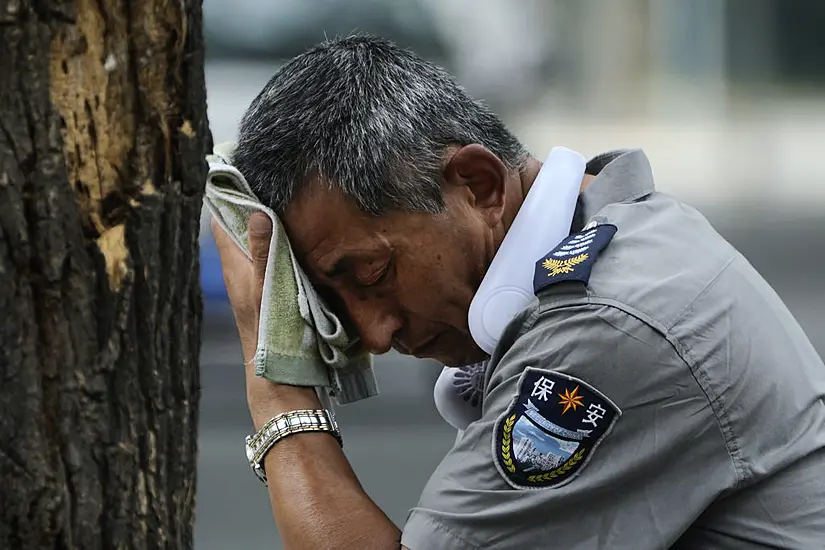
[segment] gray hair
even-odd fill
[[[529,153],[488,108],[470,97],[445,70],[383,39],[360,35],[325,42],[290,60],[272,78],[246,111],[241,123],[233,164],[243,173],[260,200],[281,215],[303,185],[316,176],[330,186],[335,185],[363,211],[376,216],[393,210],[439,213],[445,208],[441,187],[441,167],[447,146],[479,143],[498,156],[509,169],[519,170]]]

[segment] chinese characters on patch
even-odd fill
[[[551,399],[555,382],[542,376],[534,383],[532,392],[530,397],[542,401],[547,402]],[[578,385],[571,391],[567,390],[559,395],[560,399],[559,404],[563,406],[562,415],[572,408],[575,411],[578,406],[584,406],[583,400],[584,396],[578,395],[579,389]],[[595,429],[599,420],[603,419],[607,411],[598,403],[589,403],[585,412],[586,418],[583,419],[582,423],[591,425]]]

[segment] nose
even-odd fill
[[[363,347],[369,352],[377,355],[388,352],[392,345],[394,334],[401,328],[402,324],[400,317],[386,304],[376,299],[370,299],[363,297],[344,297],[345,306]]]

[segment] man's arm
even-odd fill
[[[563,307],[542,306],[526,315],[521,333],[505,335],[500,345],[507,351],[492,358],[490,378],[485,386],[484,415],[465,429],[434,473],[403,528],[402,542],[409,547],[435,550],[554,547],[630,549],[671,547],[718,496],[736,487],[739,479],[728,449],[737,445],[730,432],[724,432],[694,368],[683,359],[681,352],[663,333],[614,304],[599,304],[597,297],[570,291]]]
[[[264,464],[274,516],[285,547],[290,550],[308,549],[315,550],[337,549],[392,550],[400,548],[400,531],[365,493],[336,439],[325,433],[297,433],[278,441],[265,456]],[[244,254],[213,221],[212,228],[220,255],[224,277],[239,333],[246,365],[247,398],[256,431],[276,414],[298,409],[322,409],[314,389],[276,384],[255,375],[252,360],[256,350],[259,312],[272,226],[268,216],[254,213],[249,222],[249,248],[254,261],[249,261]]]
[[[336,439],[325,433],[299,433],[287,437],[275,444],[265,457],[264,463],[275,520],[286,549],[399,549],[401,532],[364,491]],[[258,378],[249,381],[250,403],[256,403],[252,413],[256,429],[275,415],[295,409],[320,409],[321,405],[313,389],[280,385]]]

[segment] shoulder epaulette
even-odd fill
[[[536,262],[533,281],[534,293],[539,292],[550,285],[563,281],[577,280],[586,284],[589,280],[593,266],[598,255],[610,242],[617,231],[617,226],[610,224],[600,224],[570,235],[545,256]]]

